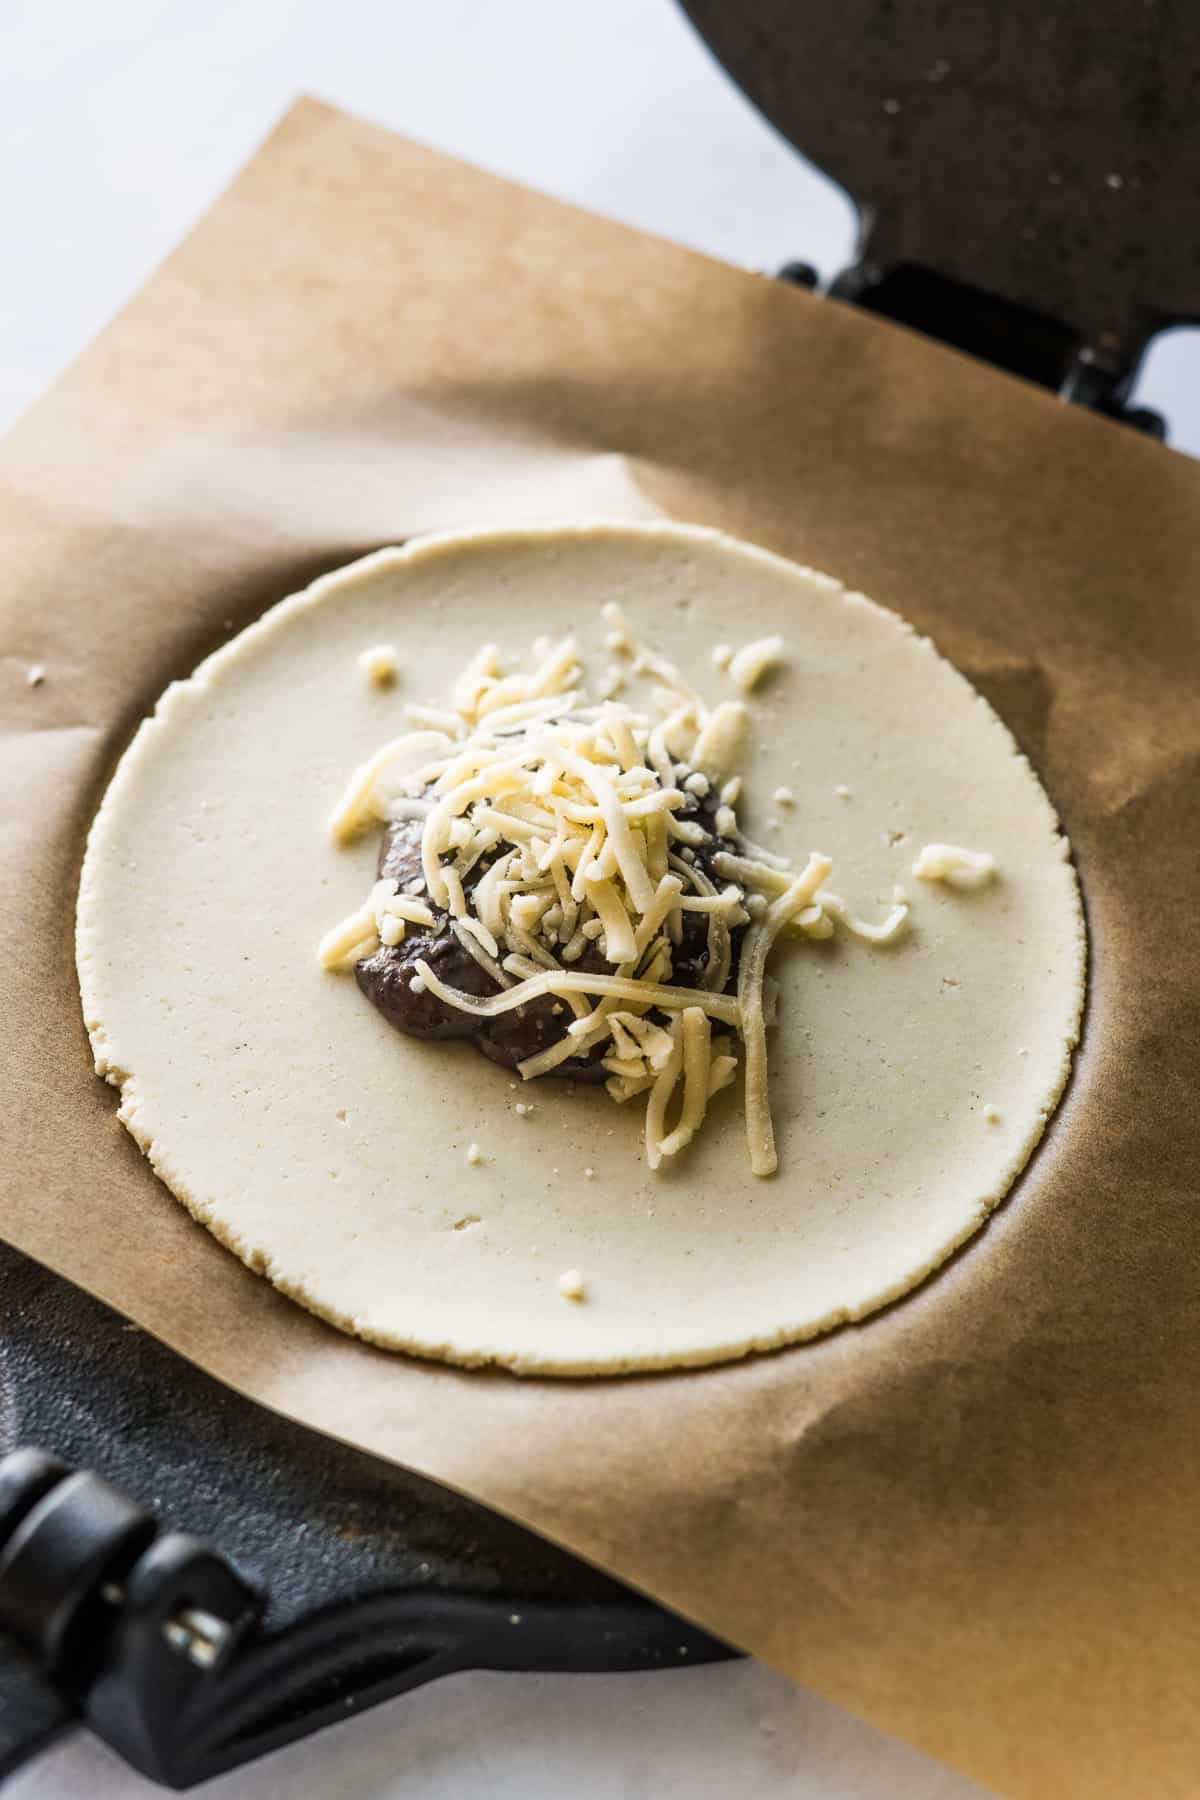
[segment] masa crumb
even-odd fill
[[[371,684],[378,687],[387,687],[395,682],[399,669],[399,655],[392,644],[377,644],[362,652],[358,659],[359,666]]]
[[[576,1269],[570,1269],[563,1272],[558,1278],[557,1286],[560,1293],[566,1299],[578,1302],[585,1298],[585,1286],[584,1279],[580,1271]]]

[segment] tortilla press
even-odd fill
[[[181,1789],[456,1669],[647,1670],[730,1657],[731,1649],[508,1520],[429,1481],[288,1422],[240,1397],[70,1285],[5,1247],[0,1254],[0,1562],[0,1779],[81,1719],[148,1777]],[[1132,13],[1113,0],[1013,0],[1003,9],[921,0],[841,0],[834,6],[684,0],[690,17],[756,104],[860,202],[857,256],[826,290],[1158,437],[1164,421],[1128,404],[1139,361],[1154,331],[1200,318],[1200,274],[1186,225],[1200,186],[1200,144],[1190,131],[1200,87],[1182,8],[1147,0]],[[815,274],[795,263],[781,273],[811,287]]]
[[[951,6],[940,0],[849,0],[820,5],[764,0],[729,7],[720,0],[683,0],[684,9],[717,58],[773,124],[856,202],[860,222],[854,260],[825,290],[1161,438],[1166,427],[1158,415],[1127,405],[1150,336],[1169,327],[1200,322],[1200,270],[1191,233],[1200,185],[1200,72],[1192,15],[1169,0],[1049,0]],[[799,262],[780,272],[806,286],[818,286],[815,271]]]
[[[53,1445],[54,1455],[23,1448],[0,1460],[0,1608],[9,1635],[0,1634],[0,1777],[80,1717],[136,1768],[171,1787],[184,1788],[388,1697],[459,1669],[630,1670],[675,1667],[731,1654],[724,1646],[523,1529],[438,1485],[290,1423],[235,1394],[59,1278],[6,1248],[0,1254],[4,1301],[0,1361],[0,1444]]]

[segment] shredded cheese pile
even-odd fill
[[[576,641],[538,642],[532,669],[505,669],[496,645],[483,645],[462,673],[446,705],[405,707],[413,729],[386,744],[353,774],[330,823],[341,844],[383,823],[408,822],[420,833],[422,876],[401,892],[394,881],[377,881],[363,906],[324,937],[318,955],[326,970],[347,971],[381,946],[399,945],[409,927],[448,928],[493,981],[495,991],[481,998],[446,984],[423,959],[414,978],[445,1005],[487,1019],[550,994],[565,1004],[562,1037],[518,1066],[525,1081],[601,1049],[609,1094],[618,1103],[646,1094],[645,1151],[652,1170],[683,1150],[700,1130],[710,1099],[736,1077],[735,1039],[744,1046],[746,1139],[753,1173],[771,1175],[778,1161],[768,1100],[766,1035],[774,1007],[766,963],[781,933],[820,940],[840,926],[873,943],[891,942],[904,929],[909,907],[901,897],[881,925],[865,924],[824,884],[832,863],[814,852],[800,871],[741,836],[736,811],[741,785],[736,769],[749,715],[742,700],[708,706],[672,662],[637,644],[619,607],[605,607],[606,645],[651,685],[651,711],[584,694]],[[689,912],[705,919],[708,953],[699,987],[674,984],[674,959]],[[754,677],[783,650],[771,639],[753,649]],[[603,973],[578,967],[589,945],[604,959]],[[744,926],[733,993],[734,930]],[[696,859],[702,848],[720,886]]]

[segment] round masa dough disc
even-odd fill
[[[125,754],[90,833],[78,906],[78,959],[84,1009],[99,1071],[122,1088],[120,1115],[168,1186],[237,1255],[332,1324],[382,1345],[466,1364],[570,1375],[709,1363],[807,1338],[910,1290],[981,1224],[1024,1166],[1065,1083],[1082,1005],[1085,947],[1077,882],[1050,802],[1006,729],[965,680],[899,618],[821,576],[718,534],[680,526],[599,526],[446,536],[375,554],[284,602],[168,690]],[[720,1096],[690,1151],[652,1175],[641,1151],[642,1102],[616,1107],[603,1092],[548,1080],[523,1087],[467,1045],[413,1042],[388,1026],[348,978],[322,973],[314,951],[321,934],[360,904],[374,874],[375,833],[348,850],[333,846],[326,823],[350,770],[404,728],[404,700],[434,701],[484,640],[523,654],[537,635],[575,630],[591,672],[609,662],[599,608],[610,600],[708,696],[733,692],[709,661],[712,646],[781,632],[787,657],[756,697],[741,815],[746,831],[801,861],[814,848],[834,858],[831,886],[863,917],[881,917],[900,882],[913,900],[912,931],[891,948],[847,938],[790,946],[772,960],[782,990],[769,1061],[781,1170],[763,1182],[747,1168],[740,1085]],[[929,841],[962,844],[994,855],[1000,878],[972,894],[912,878],[913,857]],[[356,658],[379,641],[400,647],[402,677],[389,691],[371,687]],[[583,1273],[587,1299],[565,1300],[556,1284],[567,1268]],[[795,796],[785,813],[770,798],[784,784]]]

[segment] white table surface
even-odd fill
[[[519,180],[717,255],[763,269],[800,256],[829,273],[848,258],[854,225],[849,202],[780,141],[722,76],[669,0],[3,0],[0,33],[0,116],[6,153],[0,178],[0,427],[32,400],[134,291],[223,186],[295,95],[305,90]],[[969,1800],[983,1791],[753,1663],[624,1677],[461,1676],[390,1704],[203,1789],[216,1800],[677,1800]],[[130,1800],[154,1791],[94,1740],[75,1736],[6,1790],[14,1800]],[[1164,338],[1149,357],[1138,397],[1168,412],[1176,445],[1200,453],[1200,365],[1193,333]]]

